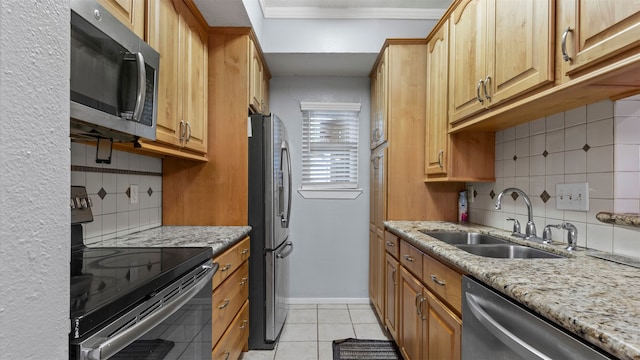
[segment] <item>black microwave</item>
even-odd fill
[[[71,0],[70,99],[71,136],[83,138],[110,138],[116,141],[135,141],[139,138],[155,140],[158,88],[159,54],[105,9],[94,0]]]

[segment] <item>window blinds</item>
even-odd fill
[[[302,103],[301,108],[303,113],[302,184],[302,189],[356,189],[358,184],[358,158],[359,116],[360,104],[326,104]]]

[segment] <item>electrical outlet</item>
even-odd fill
[[[133,204],[137,204],[138,202],[139,194],[138,189],[138,185],[130,185],[130,203]]]
[[[589,192],[588,183],[568,183],[566,184],[556,184],[556,209],[560,210],[589,211]]]

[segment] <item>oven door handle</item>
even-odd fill
[[[467,293],[466,296],[466,300],[473,315],[487,330],[512,350],[525,359],[540,360],[552,360],[551,358],[542,353],[522,339],[507,329],[483,309],[474,295]]]
[[[180,294],[169,303],[164,305],[156,311],[136,324],[90,349],[85,350],[89,359],[94,360],[108,359],[152,329],[161,323],[192,299],[195,295],[207,285],[212,277],[214,272],[217,270],[218,264],[212,264],[208,262],[205,264],[201,265],[203,269],[207,269],[207,273],[192,287],[186,291]]]

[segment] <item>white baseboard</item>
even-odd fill
[[[370,304],[370,298],[289,298],[289,304]]]

